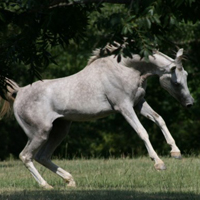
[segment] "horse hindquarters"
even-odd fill
[[[52,123],[51,121],[44,118],[40,120],[40,123],[35,123],[35,121],[30,121],[27,124],[23,119],[23,118],[18,115],[19,110],[15,109],[15,115],[17,120],[27,135],[28,136],[28,140],[27,144],[23,150],[20,154],[20,158],[24,164],[28,169],[40,186],[47,189],[52,189],[53,187],[47,183],[39,173],[35,167],[33,163],[33,159],[34,159],[49,169],[63,178],[67,182],[69,186],[75,186],[75,183],[72,177],[69,173],[65,171],[61,168],[52,163],[50,159],[52,154],[58,145],[59,145],[66,135],[69,129],[71,122],[62,120],[60,119],[56,120]],[[24,117],[26,116],[24,112]]]

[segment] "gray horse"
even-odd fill
[[[174,140],[168,130],[164,121],[148,104],[144,98],[147,79],[154,75],[158,75],[161,86],[180,102],[183,106],[188,107],[192,106],[194,101],[188,89],[187,82],[187,73],[183,68],[181,61],[183,53],[183,48],[177,52],[175,60],[157,51],[153,53],[153,56],[149,56],[149,63],[142,60],[139,55],[135,55],[131,58],[126,58],[122,57],[121,62],[118,62],[116,57],[112,55],[105,57],[100,57],[100,50],[95,52],[95,54],[90,60],[85,68],[72,76],[51,80],[38,81],[25,87],[20,87],[14,82],[9,79],[6,79],[9,84],[8,90],[5,94],[7,99],[3,105],[2,115],[8,111],[10,105],[14,103],[13,108],[16,119],[23,129],[28,137],[28,142],[24,149],[20,154],[20,158],[25,165],[39,184],[41,186],[48,189],[52,188],[41,176],[33,164],[33,159],[49,169],[61,177],[67,182],[69,186],[75,186],[75,182],[71,174],[51,162],[51,157],[54,151],[64,138],[69,130],[72,121],[84,121],[101,118],[113,113],[121,113],[128,122],[144,142],[150,157],[155,163],[155,168],[159,170],[165,169],[165,165],[154,150],[150,142],[148,134],[140,122],[133,108],[138,107],[140,113],[154,122],[160,127],[165,137],[167,142],[171,147],[171,157],[181,157],[180,151],[176,145]]]

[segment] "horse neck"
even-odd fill
[[[159,74],[159,70],[160,72],[161,70],[157,63],[156,64],[153,57],[149,57],[149,61],[147,62],[142,59],[141,58],[139,55],[132,55],[134,56],[130,59],[131,58],[123,58],[122,63],[122,65],[135,69],[133,70],[138,72],[136,73],[140,73],[139,74],[144,76],[147,75],[149,76]]]
[[[159,77],[163,75],[164,74],[169,73],[170,66],[173,65],[174,65],[174,60],[171,58],[167,56],[166,55],[159,52],[155,54],[154,55],[149,57],[149,62],[156,67],[155,74],[159,76]]]
[[[131,59],[127,58],[123,58],[123,61],[122,61],[124,65],[135,69],[139,73],[142,78],[143,79],[145,80],[150,77],[156,75],[160,77],[164,74],[169,72],[169,65],[173,63],[173,59],[170,58],[161,53],[157,53],[152,56],[149,56],[149,61],[147,62],[142,59],[141,58],[139,55],[133,55],[133,58]]]

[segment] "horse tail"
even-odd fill
[[[18,91],[20,87],[18,86],[19,85],[10,79],[6,78],[5,77],[6,87],[7,88],[3,89],[3,93],[0,96],[0,108],[1,106],[0,113],[0,119],[11,111],[11,107],[13,104],[16,97]]]

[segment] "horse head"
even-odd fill
[[[194,101],[189,91],[187,84],[187,78],[188,74],[184,69],[182,65],[183,49],[179,49],[176,55],[176,57],[174,61],[170,63],[171,64],[167,66],[165,71],[160,77],[160,83],[162,87],[166,90],[176,99],[185,107],[190,107],[193,105]]]

